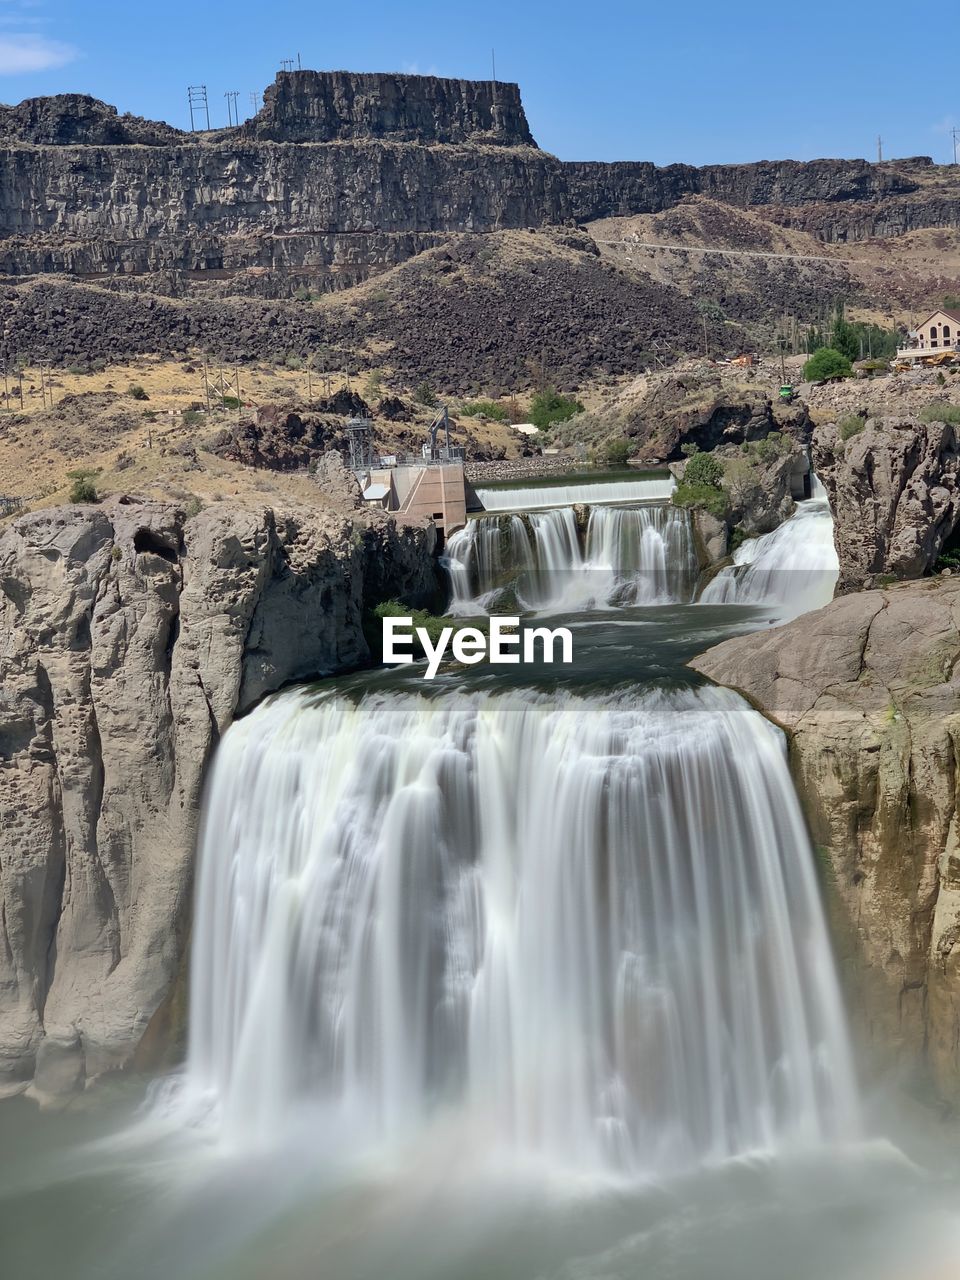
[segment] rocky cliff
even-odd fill
[[[660,168],[645,162],[563,163],[535,147],[516,85],[411,76],[302,71],[281,74],[267,91],[262,111],[238,128],[186,135],[166,125],[118,115],[115,109],[81,94],[39,99],[0,109],[0,270],[13,276],[46,273],[149,279],[154,289],[169,290],[162,273],[178,272],[181,284],[235,275],[241,290],[251,271],[305,272],[313,288],[335,288],[346,266],[348,283],[396,263],[423,246],[409,237],[549,225],[670,209],[690,195],[704,195],[738,207],[763,207],[783,223],[807,225],[825,240],[898,233],[919,226],[955,226],[960,205],[956,174],[916,160],[884,165],[842,160]]]
[[[372,523],[305,508],[282,511],[212,507],[189,519],[173,505],[118,501],[104,506],[51,509],[24,516],[0,538],[0,1067],[0,1088],[16,1088],[32,1078],[43,1097],[128,1060],[171,984],[181,958],[189,923],[192,861],[201,788],[208,756],[232,718],[284,683],[355,666],[369,656],[360,621],[365,604],[392,596],[427,597],[434,591],[433,529],[400,529],[385,517]]]
[[[724,642],[691,664],[712,680],[738,690],[788,734],[793,772],[823,864],[850,1013],[859,1039],[872,1048],[875,1063],[915,1079],[930,1079],[941,1098],[960,1104],[960,834],[957,790],[960,731],[960,582],[940,578],[842,597],[782,628]]]
[[[886,577],[915,578],[927,573],[960,522],[960,456],[957,427],[942,421],[925,422],[909,417],[850,418],[839,425],[833,422],[816,428],[812,451],[813,466],[826,488],[835,518],[835,540],[840,561],[839,591],[859,590]]]

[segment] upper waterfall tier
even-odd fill
[[[404,1137],[442,1103],[491,1143],[538,1153],[562,1165],[663,1173],[742,1153],[843,1137],[857,1127],[857,1100],[810,848],[778,733],[732,693],[704,690],[597,698],[467,694],[435,701],[387,694],[354,702],[290,692],[264,705],[228,730],[215,762],[202,837],[194,934],[189,1065],[180,1106],[213,1106],[226,1136],[237,1144],[274,1137],[318,1114],[353,1144]]]
[[[449,539],[444,560],[451,584],[453,613],[475,614],[510,604],[530,611],[561,610],[580,611],[613,603],[648,604],[690,601],[696,585],[697,562],[689,514],[670,505],[635,507],[590,507],[583,528],[572,506],[517,515],[491,515],[475,518]]]
[[[743,543],[734,555],[734,565],[723,570],[701,593],[703,603],[757,604],[774,608],[781,622],[828,604],[833,597],[839,573],[839,562],[833,538],[834,523],[825,491],[814,476],[813,498],[799,503],[791,517],[772,532]]]

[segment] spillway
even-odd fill
[[[601,482],[587,482],[511,488],[477,487],[475,491],[485,511],[524,511],[582,504],[657,502],[668,501],[676,485],[673,477],[666,473],[661,476]]]

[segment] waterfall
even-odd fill
[[[833,520],[826,494],[819,482],[814,478],[813,498],[797,504],[794,514],[772,532],[744,542],[734,554],[734,565],[721,571],[700,595],[703,603],[759,604],[775,608],[782,621],[825,606],[833,597],[839,571],[839,563],[833,539]]]
[[[575,509],[564,507],[523,515],[493,515],[474,518],[449,538],[444,561],[451,585],[450,613],[474,615],[513,603],[525,611],[561,610],[578,611],[610,604],[651,604],[689,601],[696,583],[697,563],[689,514],[666,504],[635,507],[589,507],[582,539]]]
[[[591,697],[472,693],[434,699],[381,692],[359,702],[295,690],[274,698],[228,729],[213,765],[201,840],[192,962],[189,1058],[178,1106],[209,1106],[235,1145],[264,1140],[322,1114],[355,1144],[406,1138],[438,1111],[459,1117],[487,1141],[575,1168],[664,1174],[743,1153],[846,1137],[858,1126],[856,1094],[810,847],[777,731],[730,692],[708,688]]]
[[[476,494],[485,511],[523,511],[581,504],[630,503],[668,500],[675,487],[675,481],[670,474],[650,478],[517,488],[476,488]]]

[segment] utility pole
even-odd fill
[[[953,127],[951,131],[953,144],[953,164],[957,166],[958,160],[958,138],[960,138],[960,128]]]
[[[262,95],[257,91],[250,91],[249,96],[251,106],[255,115],[258,112],[262,103]]]
[[[292,72],[294,68],[294,61],[291,59],[283,59],[281,62],[281,70],[285,72]]]
[[[497,80],[496,71],[495,54],[495,50],[493,47],[491,50],[492,76],[492,80],[495,85]]]
[[[239,119],[237,101],[239,95],[238,91],[228,91],[224,95],[227,102],[228,118],[228,126],[239,125]]]
[[[195,132],[197,128],[197,122],[201,117],[201,111],[206,123],[206,131],[210,130],[209,108],[207,90],[206,85],[193,85],[188,87],[188,99],[191,127],[191,132]]]
[[[882,151],[882,139],[880,135],[877,135],[877,160],[878,164],[882,162],[883,158]]]

